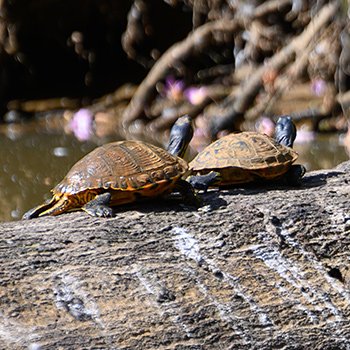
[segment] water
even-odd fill
[[[299,158],[297,162],[304,165],[308,170],[329,169],[349,159],[349,156],[345,149],[341,143],[342,135],[336,134],[318,134],[313,141],[304,142],[300,143],[298,142],[294,145],[294,149],[299,153]]]
[[[73,164],[79,159],[100,144],[111,141],[116,138],[112,137],[91,141],[78,141],[73,135],[65,134],[61,127],[39,127],[27,124],[23,127],[16,125],[3,126],[0,133],[0,221],[7,221],[20,219],[25,211],[51,197],[50,190],[62,179]],[[349,158],[344,149],[339,143],[339,135],[321,135],[311,142],[298,143],[294,146],[300,155],[300,163],[304,164],[308,170],[330,168]]]
[[[50,190],[60,181],[75,162],[93,149],[99,144],[111,141],[107,138],[96,141],[79,142],[73,135],[65,133],[61,125],[50,124],[45,126],[29,123],[24,125],[11,124],[2,126],[0,132],[0,221],[16,220],[21,218],[24,212],[51,197]]]

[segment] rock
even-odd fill
[[[331,170],[311,172],[306,175],[302,187],[254,186],[219,191],[213,190],[203,196],[204,206],[196,211],[173,200],[140,204],[118,209],[115,218],[109,219],[92,218],[81,212],[31,220],[5,223],[1,224],[0,286],[1,314],[0,342],[5,349],[53,349],[57,348],[112,349],[266,349],[276,348],[293,349],[347,349],[350,336],[349,249],[350,213],[349,206],[350,160]]]

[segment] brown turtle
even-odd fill
[[[251,182],[261,180],[275,180],[285,178],[289,184],[295,185],[299,184],[301,178],[305,172],[305,168],[301,165],[291,165],[298,159],[298,154],[292,148],[294,140],[296,136],[296,129],[290,117],[285,116],[278,119],[276,126],[276,131],[274,139],[264,134],[253,132],[243,132],[230,134],[212,143],[197,155],[189,164],[190,172],[196,176],[191,176],[188,180],[194,188],[206,190],[210,185],[221,186],[226,186]]]
[[[193,134],[192,124],[190,118],[186,116],[179,119],[172,129],[170,142],[167,151],[163,149],[141,141],[122,141],[110,143],[97,148],[77,162],[70,170],[62,181],[52,190],[53,196],[51,200],[28,211],[22,218],[27,219],[48,215],[57,215],[71,210],[82,209],[94,216],[111,216],[113,212],[111,206],[119,205],[136,201],[136,200],[157,197],[171,192],[175,189],[179,190],[183,196],[193,202],[193,187],[181,178],[188,171],[188,165],[186,161],[180,158],[184,153]]]

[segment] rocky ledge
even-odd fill
[[[349,204],[350,184],[350,162],[346,162],[334,169],[307,173],[301,188],[266,186],[254,186],[219,191],[213,190],[203,196],[203,206],[196,211],[174,200],[145,203],[118,209],[113,219],[92,218],[81,212],[31,220],[5,223],[1,223],[0,288],[0,342],[3,349],[178,349],[342,349],[348,349],[350,336],[350,208]]]

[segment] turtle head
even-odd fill
[[[167,148],[168,152],[174,155],[181,157],[185,154],[187,147],[193,136],[193,132],[192,119],[190,116],[186,115],[179,118],[175,123],[171,129],[169,143]]]
[[[293,144],[296,137],[296,128],[290,116],[281,116],[278,120],[275,127],[275,138],[277,142],[285,146],[289,147],[293,147]]]

